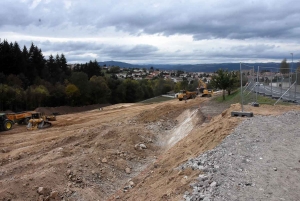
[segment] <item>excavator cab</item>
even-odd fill
[[[27,130],[43,129],[46,128],[53,126],[52,125],[45,117],[42,113],[38,112],[34,112],[36,113],[32,113],[31,119],[30,119],[28,124],[27,126]]]

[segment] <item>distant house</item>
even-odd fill
[[[178,82],[182,82],[184,80],[180,77],[174,77],[170,78],[176,83]]]

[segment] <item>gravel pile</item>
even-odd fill
[[[300,111],[292,111],[278,116],[256,116],[252,118],[245,119],[241,124],[214,149],[206,152],[198,157],[190,160],[178,168],[184,169],[188,167],[195,169],[200,169],[203,173],[198,178],[196,182],[190,185],[193,189],[191,193],[186,192],[184,196],[184,200],[189,201],[203,200],[207,201],[212,200],[224,200],[228,201],[235,200],[286,200],[291,201],[300,199]]]

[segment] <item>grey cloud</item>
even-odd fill
[[[113,57],[122,58],[132,57],[133,58],[142,57],[146,57],[152,55],[157,51],[158,51],[158,48],[153,46],[147,45],[137,45],[133,47],[112,46],[108,48],[105,49],[105,52],[102,53],[108,54]]]
[[[277,1],[273,0],[265,1],[241,1],[237,0],[227,1],[209,1],[205,2],[193,1],[116,1],[72,1],[69,9],[65,8],[62,1],[41,1],[34,9],[30,9],[30,4],[25,2],[13,3],[7,0],[0,1],[0,27],[6,25],[25,27],[30,25],[39,26],[47,28],[54,27],[58,27],[61,29],[68,29],[69,26],[81,27],[82,31],[86,30],[90,30],[90,35],[95,35],[98,29],[110,27],[114,27],[118,30],[127,32],[136,35],[143,33],[171,35],[176,34],[188,34],[193,35],[195,40],[215,38],[229,38],[236,39],[259,38],[273,38],[298,37],[299,33],[300,4],[297,0],[283,1]]]
[[[126,59],[133,60],[153,56],[158,51],[157,47],[149,45],[130,45],[132,46],[126,45],[113,45],[103,44],[91,42],[83,42],[79,41],[77,42],[71,41],[63,42],[41,41],[20,41],[19,43],[21,46],[26,45],[28,49],[31,44],[32,43],[43,50],[42,51],[52,55],[61,54],[61,53],[65,54],[67,59],[71,62],[80,58],[85,55],[85,62],[89,60],[105,58],[116,60],[117,59],[122,59],[122,60]],[[90,54],[96,54],[97,57],[86,56]],[[67,56],[70,55],[70,57]]]
[[[33,41],[35,45],[42,49],[47,59],[50,54],[54,55],[64,53],[69,63],[84,63],[90,60],[105,61],[109,60],[132,61],[147,63],[188,63],[196,58],[200,62],[209,62],[213,61],[218,62],[236,62],[249,59],[257,60],[264,59],[277,59],[279,63],[283,59],[283,55],[290,56],[277,46],[264,44],[246,45],[238,45],[230,47],[221,48],[217,48],[210,50],[199,50],[189,53],[184,53],[179,50],[177,50],[171,53],[163,53],[159,52],[157,47],[149,45],[139,45],[129,46],[100,44],[91,42],[76,42],[72,41],[66,42],[55,42],[47,41],[41,42],[37,41]],[[30,45],[31,41],[22,41],[20,44]],[[93,57],[91,54],[97,55]]]

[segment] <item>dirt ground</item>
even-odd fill
[[[184,192],[191,190],[189,185],[200,173],[189,169],[182,171],[175,169],[181,164],[205,151],[213,148],[221,142],[244,118],[230,116],[230,111],[240,111],[240,104],[227,105],[219,104],[206,98],[197,98],[187,102],[175,100],[150,104],[124,104],[112,105],[83,112],[61,115],[57,116],[57,121],[52,122],[53,126],[43,130],[27,131],[25,126],[15,125],[12,130],[0,133],[0,200],[119,200],[182,200]],[[290,110],[299,110],[299,106],[270,106],[262,105],[258,107],[245,106],[245,111],[251,111],[256,115],[277,115]]]

